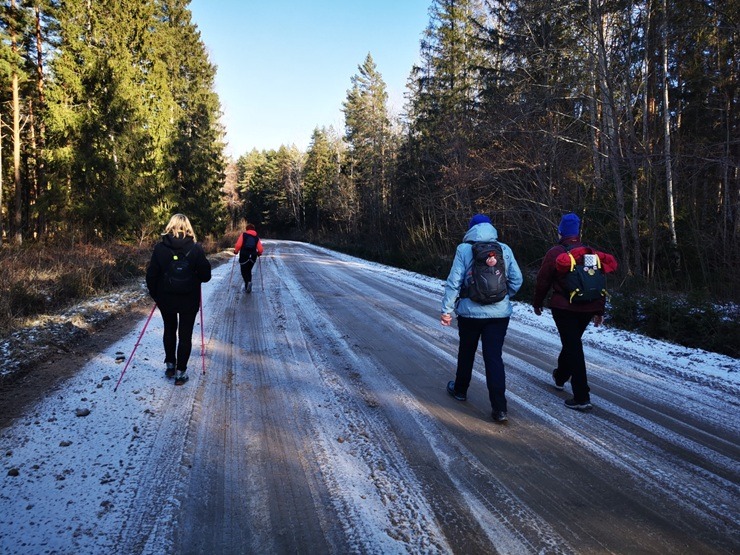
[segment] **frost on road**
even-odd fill
[[[266,253],[255,270],[254,291],[248,295],[231,261],[215,269],[213,281],[204,285],[204,327],[196,326],[189,382],[181,388],[164,379],[161,319],[154,315],[117,392],[113,391],[122,369],[120,353],[130,356],[144,321],[1,432],[0,553],[657,553],[732,553],[740,550],[738,522],[740,461],[738,361],[605,329],[589,329],[585,337],[594,410],[586,415],[563,408],[568,392],[557,392],[548,381],[560,345],[550,316],[534,317],[526,303],[516,304],[505,346],[510,422],[504,426],[492,423],[482,364],[478,359],[467,403],[456,402],[445,393],[445,383],[454,377],[457,331],[437,324],[442,282],[300,243],[265,241]],[[201,332],[206,354],[201,359]]]

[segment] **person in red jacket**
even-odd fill
[[[239,255],[239,259],[241,274],[244,280],[246,292],[251,294],[252,288],[252,269],[258,258],[263,252],[263,246],[259,238],[254,224],[247,224],[245,230],[240,236],[235,245],[234,253]]]
[[[581,257],[585,251],[599,255],[603,269],[607,273],[616,270],[617,262],[611,255],[593,250],[583,246],[580,240],[580,220],[576,214],[571,213],[563,215],[558,228],[559,242],[547,251],[537,275],[533,304],[535,315],[541,315],[548,292],[553,289],[549,304],[560,338],[562,347],[558,359],[558,364],[551,374],[556,389],[563,390],[566,382],[570,380],[574,397],[565,401],[565,406],[572,409],[584,411],[592,408],[586,370],[585,358],[583,350],[582,337],[590,322],[597,326],[602,324],[605,307],[605,296],[587,302],[573,302],[565,288],[563,279],[569,268],[569,259],[568,252],[575,257]]]

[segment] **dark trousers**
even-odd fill
[[[482,341],[482,350],[486,374],[486,380],[491,405],[494,411],[507,411],[507,405],[505,395],[505,372],[502,354],[503,345],[510,318],[489,318],[485,319],[458,317],[459,345],[457,369],[455,383],[455,391],[465,395],[470,384],[475,357],[479,341]]]
[[[165,352],[165,363],[171,362],[176,363],[176,369],[185,372],[192,348],[192,335],[197,313],[162,313],[164,328],[163,340]]]
[[[252,270],[255,264],[255,261],[250,259],[244,263],[240,263],[240,269],[245,285],[245,286],[252,281]]]
[[[589,394],[590,390],[587,381],[586,367],[582,341],[582,337],[595,313],[587,312],[577,312],[561,309],[551,308],[552,315],[559,333],[562,347],[558,359],[558,366],[554,374],[557,381],[563,383],[570,378],[575,401],[582,402],[590,400]]]

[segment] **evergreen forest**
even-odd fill
[[[283,237],[317,243],[443,278],[473,213],[490,215],[503,241],[512,247],[525,274],[525,301],[544,253],[557,240],[556,227],[562,213],[575,211],[583,221],[583,241],[617,256],[621,269],[611,281],[615,319],[657,336],[702,337],[737,345],[740,249],[740,3],[733,0],[587,0],[579,3],[544,0],[430,0],[428,25],[420,37],[419,65],[409,69],[403,113],[390,113],[383,76],[370,51],[347,81],[343,130],[317,124],[305,153],[292,146],[244,153],[235,160],[225,158],[219,101],[213,86],[215,72],[185,0],[2,0],[0,35],[0,235],[4,245],[32,243],[59,236],[77,240],[151,243],[174,211],[188,213],[200,234],[218,237],[251,221],[264,237]]]
[[[188,0],[6,0],[2,2],[2,25],[0,29],[0,77],[2,176],[0,195],[2,239],[17,244],[62,235],[85,241],[108,240],[142,240],[158,233],[171,214],[177,211],[188,213],[202,234],[223,231],[226,219],[220,192],[224,174],[223,143],[219,102],[213,86],[215,72],[188,9]]]

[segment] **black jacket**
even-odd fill
[[[196,313],[200,305],[200,286],[190,293],[177,293],[173,292],[164,274],[169,267],[173,250],[186,255],[189,262],[193,265],[196,276],[200,283],[208,282],[211,278],[211,266],[200,244],[194,242],[192,237],[178,238],[168,234],[163,236],[161,242],[155,245],[146,275],[146,284],[151,296],[157,304],[161,312],[172,313]]]

